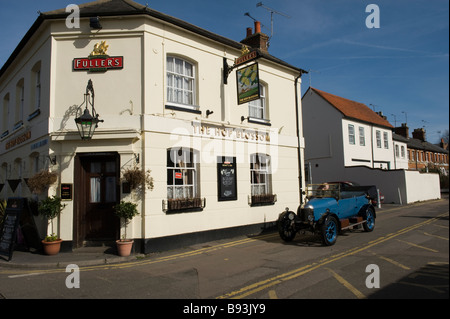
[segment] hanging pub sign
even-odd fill
[[[117,56],[111,57],[107,54],[107,50],[110,45],[106,45],[106,41],[102,41],[102,42],[95,44],[94,49],[91,53],[87,58],[75,58],[73,61],[73,71],[103,72],[111,69],[122,69],[124,65],[124,60],[123,56]]]
[[[248,66],[237,70],[236,73],[237,81],[237,88],[238,104],[243,104],[260,98],[259,74],[258,63],[253,64]]]

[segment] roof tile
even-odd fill
[[[391,124],[364,104],[331,94],[314,88],[309,88],[311,89],[320,96],[333,106],[339,111],[346,117],[352,118],[384,127],[393,128]]]

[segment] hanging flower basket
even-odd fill
[[[123,180],[129,184],[131,190],[141,189],[142,190],[153,190],[154,186],[153,179],[150,174],[152,172],[149,170],[145,171],[136,167],[131,167],[133,168],[128,168],[124,170],[123,175]]]
[[[48,187],[53,184],[57,181],[57,174],[53,172],[45,171],[45,170],[38,173],[37,173],[32,177],[27,180],[26,183],[30,190],[33,194],[40,194]]]

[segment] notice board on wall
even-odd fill
[[[237,182],[236,161],[236,157],[218,157],[217,169],[218,181],[218,200],[220,201],[237,200]]]

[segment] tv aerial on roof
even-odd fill
[[[266,6],[261,2],[260,2],[256,4],[256,7],[261,7],[265,9],[270,12],[271,16],[271,33],[270,38],[274,37],[273,36],[273,17],[274,13],[280,15],[289,19],[292,17],[284,13],[277,11]]]

